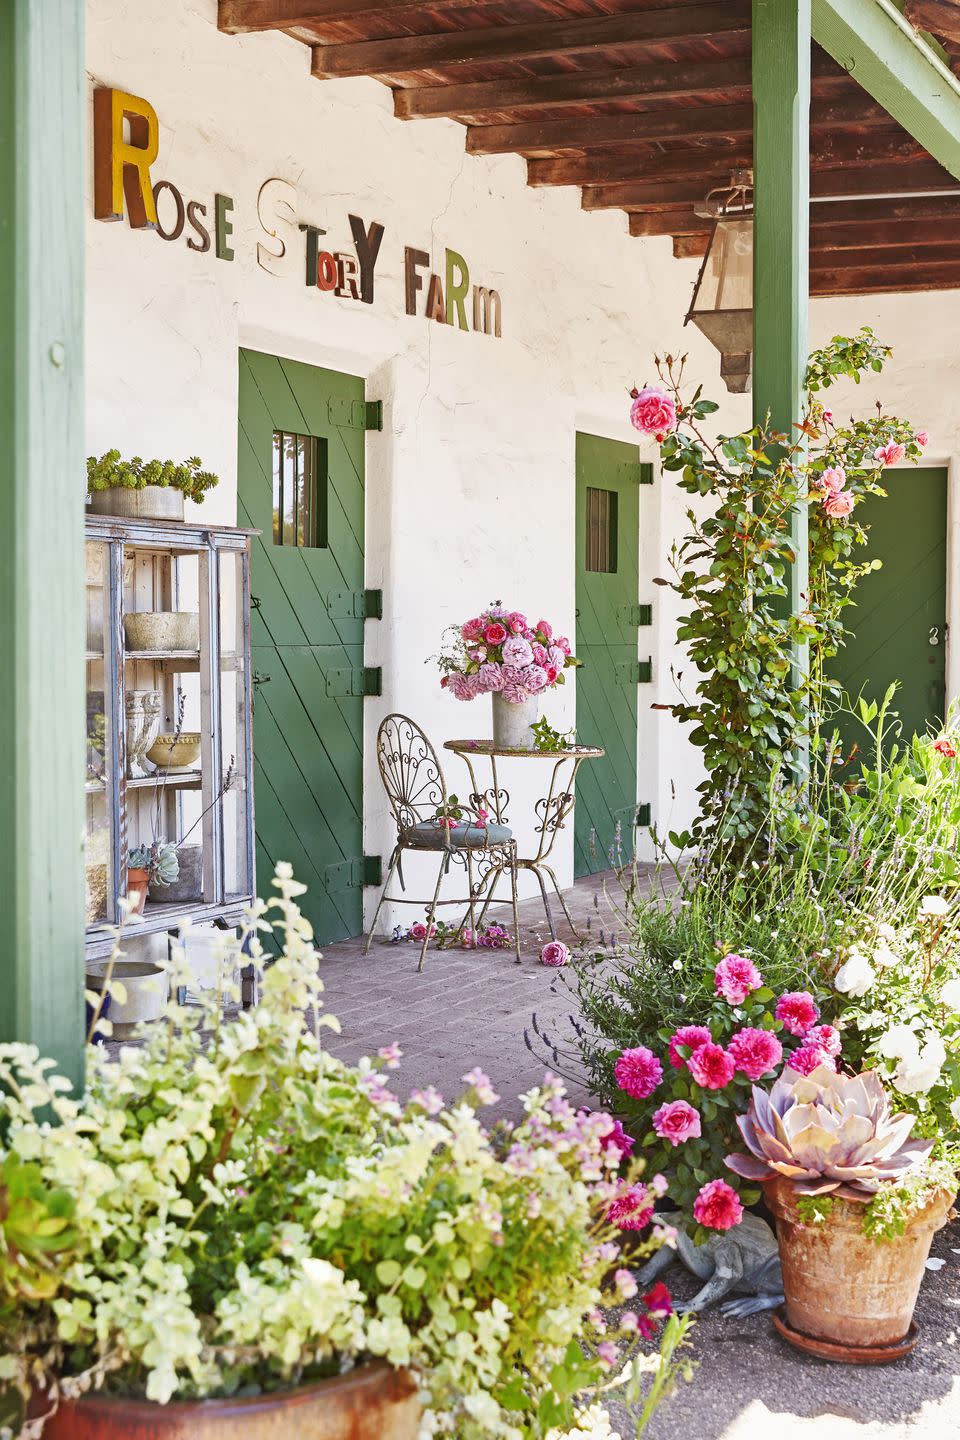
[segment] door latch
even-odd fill
[[[940,627],[935,625],[930,627],[928,638],[928,644],[931,646],[937,646],[941,643],[940,638]]]

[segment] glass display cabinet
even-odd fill
[[[182,921],[236,923],[254,894],[254,838],[249,619],[250,531],[161,520],[133,520],[88,515],[86,525],[86,910],[88,958],[107,955],[113,942],[109,928],[119,920],[119,898],[130,893],[142,911],[136,934],[178,929]]]

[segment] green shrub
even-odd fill
[[[144,462],[138,455],[123,461],[118,450],[112,448],[99,458],[90,455],[87,461],[87,484],[90,492],[118,488],[142,489],[149,485],[177,489],[196,503],[202,503],[205,493],[219,483],[219,476],[201,468],[202,463],[199,457],[193,457],[179,464],[172,461],[155,459]]]

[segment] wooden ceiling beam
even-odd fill
[[[528,183],[533,186],[602,184],[631,180],[649,183],[656,180],[679,181],[700,176],[714,184],[727,180],[734,169],[750,169],[753,154],[749,148],[711,150],[686,147],[658,153],[645,149],[627,153],[617,153],[601,150],[564,158],[532,159],[528,160]],[[811,163],[813,169],[867,169],[892,165],[913,165],[923,161],[924,153],[911,138],[900,133],[879,132],[872,139],[844,136],[835,131],[822,137],[813,136]]]
[[[403,12],[419,12],[424,8],[421,0],[218,0],[218,29],[224,33],[239,34],[279,29],[322,27],[325,23],[356,19],[376,15],[389,16]],[[437,12],[453,8],[464,9],[484,0],[430,0],[430,10]]]
[[[860,248],[843,251],[828,249],[811,250],[810,269],[864,269],[881,266],[901,269],[924,270],[952,264],[960,264],[960,242],[930,246],[898,245],[874,247],[867,240]]]
[[[358,76],[390,77],[483,61],[523,61],[595,52],[600,46],[646,50],[711,34],[750,34],[751,6],[743,0],[731,0],[723,4],[698,4],[608,16],[520,25],[500,25],[474,30],[454,30],[389,38],[325,44],[313,48],[312,73],[319,78]]]
[[[811,273],[810,294],[815,298],[844,295],[858,295],[870,293],[900,293],[920,291],[934,291],[960,289],[960,261],[927,269],[914,267],[897,270],[886,266],[877,268],[820,270]]]
[[[840,248],[849,248],[844,242],[868,230],[872,244],[898,243],[896,237],[903,231],[912,243],[925,243],[923,236],[929,235],[933,244],[943,240],[943,226],[957,226],[960,235],[960,193],[954,196],[913,196],[903,199],[822,201],[811,206],[811,235],[826,242],[834,235],[840,236]],[[630,234],[639,238],[668,235],[691,236],[702,234],[709,223],[689,209],[682,207],[636,212],[629,214]]]
[[[960,187],[933,160],[900,166],[890,165],[858,170],[830,170],[814,171],[811,176],[811,196],[845,198],[858,195],[883,197],[927,191],[949,191],[953,197],[960,197]],[[634,181],[585,186],[582,193],[582,205],[585,210],[620,208],[630,211],[687,210],[704,200],[704,183],[693,176],[690,180],[649,184]]]

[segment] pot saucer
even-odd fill
[[[919,1336],[919,1330],[915,1321],[911,1321],[907,1334],[902,1340],[890,1344],[875,1346],[848,1344],[811,1336],[792,1328],[787,1321],[785,1307],[781,1306],[772,1313],[773,1324],[780,1335],[796,1348],[822,1359],[839,1363],[867,1365],[875,1365],[891,1363],[908,1355],[916,1346]]]

